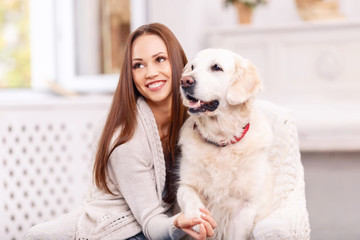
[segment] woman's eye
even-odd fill
[[[159,62],[163,62],[167,59],[164,57],[159,57],[155,59],[157,60],[155,61]]]
[[[132,67],[134,68],[132,69],[137,69],[143,67],[143,64],[139,63],[135,63],[135,65],[134,63]]]
[[[223,71],[223,69],[219,66],[221,65],[215,64],[211,66],[211,70],[214,71]]]

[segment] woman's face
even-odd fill
[[[137,89],[146,99],[149,104],[167,104],[171,103],[172,83],[172,71],[166,46],[163,40],[159,36],[152,34],[144,34],[135,39],[132,46],[132,73],[134,82]]]

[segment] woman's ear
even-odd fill
[[[230,81],[227,91],[226,97],[227,101],[230,105],[235,105],[240,104],[248,100],[249,98],[254,97],[261,91],[262,87],[262,83],[257,73],[255,66],[249,61],[239,57],[236,57],[235,64],[235,73],[233,77]],[[246,62],[244,65],[244,60]]]

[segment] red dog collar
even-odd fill
[[[235,140],[231,140],[230,143],[233,144],[234,144],[240,141],[245,135],[248,131],[250,126],[250,123],[248,123],[243,127],[243,131],[241,135],[242,136],[236,137],[238,136],[234,136]],[[219,147],[224,147],[228,145],[229,143],[230,142],[221,143],[217,143],[204,138],[202,138],[206,141]],[[196,123],[194,123],[194,129],[198,128],[197,127]]]

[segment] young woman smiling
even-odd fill
[[[123,239],[179,239],[187,233],[195,239],[205,239],[214,235],[216,224],[208,210],[202,208],[203,216],[199,218],[187,219],[183,213],[178,213],[176,202],[176,179],[175,174],[176,156],[176,146],[180,129],[186,118],[186,110],[181,103],[179,88],[181,73],[187,61],[185,53],[173,33],[164,25],[157,23],[141,26],[130,35],[126,46],[124,59],[118,85],[114,94],[112,104],[99,143],[93,170],[94,183],[90,189],[89,195],[82,207],[55,220],[34,226],[26,236],[26,239],[100,239],[104,240]],[[191,227],[200,224],[200,232],[193,231]]]

